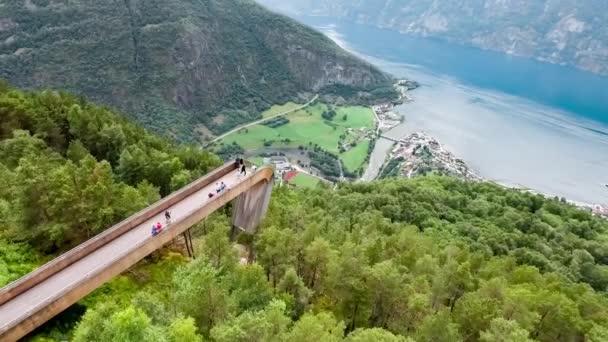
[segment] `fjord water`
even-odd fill
[[[566,197],[571,200],[588,203],[608,203],[608,189],[604,186],[608,181],[608,78],[570,68],[502,54],[465,47],[431,39],[413,38],[394,32],[357,24],[318,17],[297,18],[321,30],[344,47],[356,53],[394,75],[419,81],[423,87],[411,93],[416,102],[398,107],[407,121],[386,134],[397,139],[414,131],[424,131],[435,137],[450,150],[462,158],[477,172],[484,177],[507,185],[529,188],[546,194]],[[372,158],[371,175],[383,159],[389,145],[380,143]]]

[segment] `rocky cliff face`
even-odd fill
[[[396,30],[407,34],[437,37],[464,44],[526,57],[531,57],[548,62],[575,66],[582,69],[601,74],[608,74],[608,3],[602,0],[570,1],[548,0],[365,0],[358,1],[337,0],[258,0],[271,8],[282,10],[290,13],[323,15],[347,18],[363,23]]]
[[[0,3],[0,77],[17,86],[31,88],[47,87],[75,92],[131,113],[145,125],[169,133],[182,140],[190,140],[199,132],[221,132],[239,123],[252,120],[271,104],[307,98],[336,84],[364,91],[391,85],[389,77],[368,64],[346,53],[321,34],[286,17],[272,13],[249,0],[6,0]]]

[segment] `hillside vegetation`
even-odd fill
[[[198,133],[220,133],[240,123],[252,121],[272,105],[290,101],[303,102],[315,93],[342,95],[356,102],[368,102],[372,91],[375,96],[393,96],[389,77],[370,65],[345,52],[323,35],[290,19],[270,12],[250,0],[136,0],[114,1],[50,0],[6,0],[0,7],[0,77],[19,87],[60,89],[87,96],[92,100],[124,110],[145,126],[184,141],[192,141],[200,137]]]
[[[65,250],[100,232],[160,198],[185,185],[221,163],[217,157],[196,147],[178,146],[155,136],[110,111],[69,95],[53,92],[28,93],[12,89],[0,83],[0,177],[4,185],[0,188],[0,238],[27,243],[42,252],[49,253]],[[4,270],[0,267],[0,277],[4,283],[16,277],[1,274]],[[11,248],[5,252],[11,254]]]
[[[471,183],[441,176],[342,184],[336,190],[320,185],[313,189],[275,188],[267,216],[256,236],[239,235],[240,252],[228,241],[230,205],[194,228],[197,259],[191,261],[176,252],[180,248],[172,246],[158,252],[89,295],[25,339],[35,341],[188,341],[243,342],[287,341],[410,342],[578,341],[601,342],[608,339],[608,222],[561,201],[483,183]],[[199,149],[167,142],[109,111],[72,96],[54,92],[26,93],[0,85],[0,176],[5,185],[0,188],[0,280],[3,285],[218,165],[218,158]]]
[[[555,341],[605,341],[608,336],[608,306],[605,250],[608,223],[565,203],[484,184],[472,184],[448,178],[429,177],[410,180],[395,180],[341,186],[337,191],[323,188],[296,192],[287,188],[275,189],[270,210],[261,230],[252,240],[241,235],[240,242],[251,246],[255,263],[241,266],[228,240],[229,221],[224,214],[218,215],[199,228],[198,258],[188,264],[179,263],[176,271],[162,282],[144,283],[134,292],[115,285],[106,288],[98,299],[122,298],[121,304],[93,304],[75,330],[75,341],[108,341],[110,336],[135,336],[130,340],[170,340],[177,324],[190,333],[187,341],[285,341],[402,341],[437,342],[472,341],[494,342]],[[128,278],[136,285],[148,277],[144,268]]]

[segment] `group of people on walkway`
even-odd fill
[[[239,179],[243,176],[247,176],[247,169],[243,158],[236,158],[235,163]],[[208,194],[208,198],[212,198],[221,193],[227,189],[227,185],[223,182],[216,183],[216,189],[215,193],[211,192]],[[162,223],[158,222],[152,226],[152,235],[156,235],[162,232],[163,228]],[[171,220],[171,215],[169,211],[165,211],[166,225],[169,225]],[[254,169],[255,172],[255,166]]]
[[[161,232],[162,232],[163,228],[162,224],[160,222],[156,222],[158,223],[152,225],[151,233],[155,236]],[[171,214],[167,209],[164,214],[166,221],[166,225],[168,226],[171,222]]]
[[[222,181],[221,183],[216,183],[216,192],[215,194],[212,192],[208,194],[209,199],[210,198],[212,198],[216,195],[218,195],[222,192],[227,189],[227,185]]]

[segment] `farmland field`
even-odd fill
[[[303,173],[299,172],[297,176],[290,180],[290,184],[292,184],[300,188],[314,188],[320,181],[319,179],[313,176]]]
[[[361,167],[365,160],[367,156],[370,142],[369,141],[365,141],[360,143],[355,147],[348,151],[340,155],[340,159],[341,159],[345,168],[352,171],[357,169]]]
[[[322,113],[329,110],[327,105],[318,103],[305,109],[294,112],[285,116],[290,122],[286,124],[275,128],[268,127],[260,124],[243,129],[223,139],[218,143],[230,144],[234,142],[240,145],[247,151],[261,150],[265,147],[293,147],[317,145],[323,149],[340,156],[346,168],[351,171],[359,169],[363,164],[367,156],[368,141],[362,141],[354,148],[344,153],[340,153],[339,146],[340,136],[346,133],[348,128],[367,128],[372,129],[374,125],[374,115],[370,108],[362,107],[335,107],[336,116],[330,121],[323,118]],[[275,115],[289,109],[290,103],[285,105],[272,107]]]

